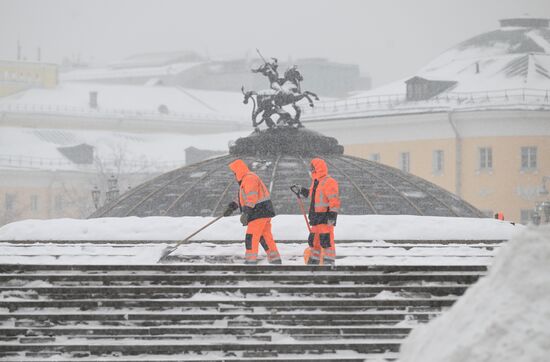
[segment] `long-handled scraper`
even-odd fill
[[[194,236],[200,232],[216,222],[221,219],[225,215],[221,215],[209,222],[205,225],[193,233],[183,240],[178,241],[174,246],[172,246],[168,247],[163,250],[162,255],[157,262],[157,263],[162,261],[169,255],[179,247],[182,243],[186,242]]]

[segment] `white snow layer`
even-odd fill
[[[124,217],[126,218],[71,219],[25,220],[8,224],[0,228],[0,240],[181,240],[214,218],[208,217]],[[507,240],[525,227],[489,218],[430,217],[405,215],[340,215],[335,232],[335,239],[346,240]],[[303,216],[299,215],[280,215],[272,219],[273,233],[276,240],[306,240],[308,233]],[[243,240],[244,229],[236,216],[223,218],[196,236],[192,240]]]
[[[500,250],[496,257],[488,275],[468,290],[451,309],[426,325],[414,329],[401,348],[401,362],[432,361],[461,362],[466,361],[501,362],[544,362],[550,359],[550,225],[539,227],[529,227],[517,235]]]

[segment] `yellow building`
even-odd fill
[[[412,77],[345,100],[318,105],[316,110],[305,110],[304,123],[309,127],[335,137],[344,145],[346,153],[374,160],[412,173],[445,188],[471,203],[489,216],[502,211],[507,220],[526,223],[530,220],[536,205],[549,199],[543,191],[549,187],[545,184],[550,178],[550,33],[548,19],[522,19],[502,19],[500,29],[474,37],[452,48],[437,58]]]
[[[58,82],[58,69],[57,65],[53,64],[35,62],[19,61],[0,61],[0,97],[8,95],[31,88],[53,88],[57,86]]]

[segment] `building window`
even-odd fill
[[[435,150],[433,151],[432,164],[432,169],[434,174],[442,174],[444,169],[444,151],[442,150]]]
[[[30,207],[31,211],[37,211],[38,209],[38,196],[36,195],[31,195],[30,202]]]
[[[54,199],[54,207],[55,211],[59,212],[63,210],[63,199],[62,195],[56,195]]]
[[[401,170],[405,172],[409,172],[410,170],[410,153],[408,152],[401,152],[400,155],[399,165]]]
[[[479,169],[482,170],[491,170],[493,166],[492,152],[492,148],[490,147],[480,147],[479,150]]]
[[[533,170],[537,168],[537,147],[521,147],[521,169],[524,170]]]
[[[521,217],[521,223],[523,224],[527,224],[531,222],[533,217],[534,211],[533,209],[521,209],[520,213]]]
[[[373,153],[369,155],[369,160],[376,162],[380,162],[380,154],[378,153]]]
[[[15,201],[16,195],[12,193],[6,193],[5,196],[5,210],[8,211],[13,211],[15,207]]]

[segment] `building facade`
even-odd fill
[[[58,65],[38,62],[16,61],[0,61],[0,97],[6,96],[15,93],[32,88],[53,88],[57,86],[58,82]]]
[[[319,104],[316,110],[303,109],[306,126],[336,137],[345,147],[346,153],[377,161],[414,174],[430,181],[465,199],[489,216],[502,211],[506,220],[528,223],[539,205],[550,200],[547,191],[550,178],[550,32],[548,19],[522,19],[502,19],[500,29],[480,35],[461,43],[444,53],[411,77],[342,101]]]
[[[69,71],[61,74],[62,81],[77,81],[96,82],[104,84],[125,84],[140,85],[153,83],[169,86],[215,91],[239,92],[242,86],[248,89],[263,89],[267,87],[266,79],[260,74],[252,73],[251,69],[262,63],[261,59],[206,60],[198,56],[177,57],[172,53],[145,54],[140,57],[133,57],[105,68],[92,68]],[[287,66],[297,65],[305,78],[302,87],[324,96],[335,97],[344,97],[353,91],[370,89],[370,77],[360,75],[359,65],[334,62],[324,58],[306,58],[286,61],[281,60],[279,69],[282,75]]]
[[[480,111],[428,113],[412,115],[400,115],[344,120],[336,122],[310,122],[307,126],[336,137],[344,144],[346,153],[379,162],[419,176],[452,192],[479,208],[488,216],[503,212],[507,220],[525,223],[529,221],[537,204],[547,200],[548,196],[540,192],[544,189],[544,177],[550,176],[550,111],[507,110],[503,111]],[[479,121],[484,125],[479,127]]]

